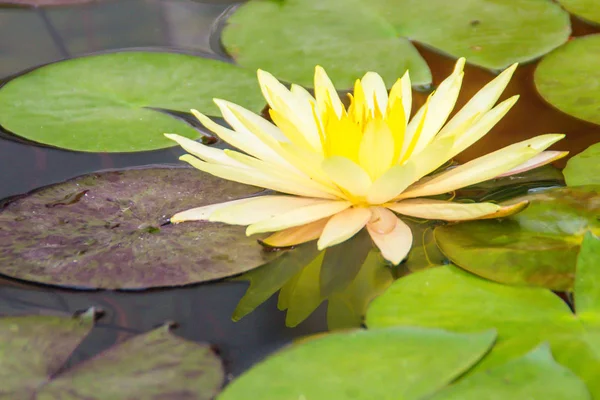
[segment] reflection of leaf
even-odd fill
[[[65,372],[60,370],[72,352],[88,334],[93,327],[94,309],[74,318],[39,316],[25,316],[0,318],[0,376],[2,383],[0,398],[9,400],[36,398],[48,400],[57,399],[111,399],[120,400],[150,398],[180,398],[206,400],[213,398],[219,391],[224,378],[221,362],[208,345],[189,342],[172,335],[166,326],[142,335],[137,336]]]
[[[581,311],[574,315],[566,304],[548,289],[511,287],[484,280],[452,266],[442,267],[420,272],[399,280],[392,285],[388,291],[374,301],[367,314],[367,325],[374,328],[406,325],[447,329],[459,332],[474,332],[492,328],[497,329],[499,341],[491,353],[477,368],[479,370],[499,365],[527,352],[545,340],[550,343],[553,355],[559,363],[569,368],[585,381],[595,397],[600,396],[600,382],[597,378],[600,367],[600,304],[597,300],[600,283],[600,239],[588,233],[585,238],[579,258],[575,299],[576,306],[581,305]]]
[[[576,257],[583,236],[588,229],[600,233],[600,221],[596,218],[600,211],[600,186],[583,186],[577,187],[557,188],[512,200],[513,203],[527,198],[531,202],[528,208],[516,215],[500,220],[474,221],[439,227],[435,229],[435,238],[440,248],[456,265],[489,279],[512,284],[531,284],[559,290],[564,290],[572,287]]]
[[[449,7],[447,0],[288,0],[281,2],[252,0],[235,11],[229,20],[222,37],[225,48],[239,64],[252,69],[261,68],[270,71],[281,79],[312,87],[312,69],[316,63],[324,66],[338,87],[351,88],[355,78],[368,70],[379,71],[389,86],[408,68],[414,84],[431,84],[431,74],[425,62],[408,40],[414,40],[456,57],[465,56],[471,63],[495,70],[502,69],[515,62],[528,61],[543,55],[566,41],[570,32],[569,15],[550,0],[514,0],[508,1],[462,0]]]
[[[247,238],[242,227],[204,222],[191,222],[174,225],[166,223],[169,216],[181,210],[255,194],[260,189],[223,180],[189,168],[147,168],[90,174],[36,191],[29,195],[9,202],[0,213],[0,273],[20,279],[65,286],[92,288],[137,288],[179,285],[217,279],[241,273],[261,265],[274,258],[278,253],[266,253],[254,238]]]
[[[255,399],[313,399],[317,400],[368,399],[419,399],[433,393],[460,375],[483,356],[493,344],[495,334],[491,332],[472,334],[458,334],[441,331],[410,328],[388,329],[332,334],[294,346],[267,359],[250,370],[228,386],[220,396],[219,400],[246,399],[250,393]]]
[[[60,62],[44,66],[11,80],[0,89],[0,124],[6,129],[21,137],[37,142],[72,150],[94,152],[128,152],[150,150],[175,146],[174,142],[164,137],[164,132],[175,132],[191,138],[199,138],[199,133],[181,120],[154,109],[162,109],[187,112],[192,107],[213,115],[218,111],[211,98],[218,96],[239,103],[256,111],[261,109],[263,102],[253,73],[224,62],[182,54],[153,52],[119,52],[85,57]]]
[[[569,159],[566,166],[563,171],[567,184],[571,186],[600,184],[600,143],[592,145],[582,152]]]
[[[600,52],[600,34],[595,34],[573,39],[544,58],[537,67],[534,76],[535,85],[541,96],[549,103],[561,111],[580,119],[600,125],[600,85],[592,84],[600,79],[600,60],[597,56]],[[598,9],[597,2],[595,6]]]

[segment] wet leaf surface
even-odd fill
[[[597,379],[600,363],[600,305],[598,291],[600,284],[600,239],[591,234],[586,234],[577,265],[577,276],[575,288],[575,306],[578,314],[573,314],[568,305],[559,297],[547,289],[508,286],[481,279],[454,266],[446,266],[419,272],[396,281],[385,293],[373,302],[367,313],[367,324],[371,329],[395,326],[414,326],[444,329],[457,332],[475,332],[495,328],[498,332],[498,342],[490,354],[474,370],[480,371],[493,367],[497,367],[526,353],[543,342],[549,342],[555,360],[578,375],[587,385],[594,398],[600,397],[600,383]]]
[[[563,171],[566,181],[569,186],[600,184],[600,144],[595,144],[569,159],[566,166]]]
[[[181,285],[218,279],[242,273],[272,260],[281,253],[265,252],[254,237],[246,237],[243,227],[205,222],[190,222],[173,225],[167,223],[170,216],[182,210],[244,197],[258,193],[261,189],[222,180],[190,168],[171,168],[163,167],[95,173],[41,189],[23,197],[10,201],[0,213],[0,273],[16,278],[36,282],[78,288],[130,289]]]
[[[600,212],[600,186],[591,186],[558,188],[511,200],[515,202],[525,199],[530,200],[530,205],[522,212],[513,216],[498,220],[473,221],[437,227],[434,232],[436,242],[444,254],[457,265],[471,272],[489,279],[505,283],[535,285],[557,290],[566,290],[572,288],[577,254],[586,231],[600,232],[600,221],[596,218]]]
[[[135,51],[102,54],[72,59],[43,66],[10,81],[0,88],[0,126],[14,134],[32,141],[71,150],[90,152],[130,152],[152,150],[175,146],[174,142],[164,137],[165,132],[174,132],[190,138],[198,138],[201,133],[182,120],[161,110],[185,112],[195,108],[210,115],[218,115],[218,109],[211,99],[218,96],[258,111],[264,106],[254,73],[224,62],[185,54]]]
[[[317,400],[366,399],[419,399],[433,393],[460,375],[483,356],[493,344],[495,336],[494,332],[467,334],[458,334],[441,331],[415,328],[392,328],[385,329],[332,334],[291,347],[271,357],[254,367],[228,386],[219,397],[220,400],[247,399],[250,392],[256,399],[313,399]]]
[[[573,39],[544,58],[537,67],[534,76],[535,85],[543,99],[561,111],[577,118],[600,125],[600,87],[593,83],[600,80],[600,61],[596,55],[600,52],[600,34],[596,34]]]

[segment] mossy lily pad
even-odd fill
[[[600,52],[600,34],[595,34],[582,37],[572,40],[547,56],[537,66],[534,76],[535,85],[539,93],[548,103],[565,113],[588,122],[600,124],[600,86],[594,83],[600,81],[600,60],[597,56]]]
[[[174,142],[164,137],[164,132],[176,132],[190,138],[198,138],[200,133],[182,120],[159,110],[187,112],[193,107],[213,116],[219,113],[212,99],[216,97],[226,98],[258,112],[264,104],[256,80],[255,73],[221,61],[182,54],[138,51],[102,54],[72,59],[43,66],[10,81],[0,88],[0,126],[14,134],[32,141],[71,150],[90,152],[133,152],[172,147]]]
[[[223,278],[244,272],[261,265],[276,257],[279,253],[265,252],[255,237],[246,237],[243,227],[205,222],[191,222],[174,225],[168,223],[169,216],[186,209],[258,194],[261,189],[223,180],[190,168],[171,168],[163,167],[105,172],[87,175],[38,190],[26,196],[10,200],[0,212],[0,273],[15,278],[49,284],[82,288],[131,289],[181,285]]]
[[[596,24],[600,24],[600,8],[596,0],[558,0],[561,5],[568,11],[586,21]]]
[[[431,84],[431,71],[410,41],[415,41],[455,57],[467,57],[469,62],[493,70],[501,70],[516,62],[529,61],[545,54],[565,42],[570,34],[569,15],[551,0],[514,0],[510,1],[462,0],[449,6],[447,0],[287,0],[283,1],[251,0],[237,9],[230,18],[223,32],[222,41],[229,54],[241,65],[252,69],[261,68],[270,71],[281,79],[311,87],[314,64],[320,64],[326,69],[339,89],[349,89],[360,75],[369,70],[379,72],[390,86],[408,68],[414,85]]]
[[[569,186],[589,185],[600,185],[600,142],[589,147],[585,150],[569,159],[566,166],[563,171],[566,181]]]
[[[597,217],[600,212],[600,186],[581,186],[552,189],[535,194],[518,198],[510,201],[530,200],[530,204],[527,209],[513,216],[499,220],[473,221],[437,227],[434,232],[435,239],[443,253],[455,264],[471,272],[489,279],[509,284],[534,285],[559,290],[569,290],[572,286],[575,273],[575,263],[581,242],[587,230],[600,233],[600,222]]]
[[[557,361],[577,374],[587,385],[594,398],[600,397],[600,382],[597,378],[600,370],[600,296],[600,239],[589,233],[585,237],[577,263],[577,274],[574,292],[576,315],[562,299],[547,289],[509,286],[487,281],[453,266],[446,266],[419,272],[396,281],[389,290],[373,302],[367,313],[367,324],[369,328],[378,328],[407,326],[445,329],[457,332],[478,332],[485,329],[496,329],[498,333],[498,342],[490,354],[474,370],[479,371],[498,366],[526,353],[543,342],[548,342]],[[555,398],[553,395],[530,398]]]
[[[74,318],[51,316],[24,316],[0,318],[0,349],[3,355],[0,364],[0,376],[3,382],[0,392],[1,399],[23,399],[28,398],[51,399],[113,399],[117,400],[158,398],[207,400],[213,398],[219,391],[225,377],[221,362],[208,345],[189,342],[171,334],[167,325],[148,333],[137,336],[67,371],[63,371],[64,364],[74,350],[89,333],[93,326],[94,309]]]

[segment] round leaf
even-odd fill
[[[212,101],[212,97],[221,97],[258,111],[264,103],[254,73],[221,61],[182,54],[153,52],[119,52],[78,58],[47,65],[13,79],[0,88],[0,125],[12,133],[35,142],[72,150],[91,152],[129,152],[151,150],[175,146],[174,142],[164,137],[164,132],[175,132],[190,138],[199,138],[199,132],[183,121],[160,110],[189,111],[192,107],[209,114],[217,114],[218,110]]]
[[[0,273],[19,279],[70,287],[115,289],[175,286],[217,279],[241,273],[261,265],[274,258],[277,253],[265,252],[254,237],[246,237],[243,227],[205,222],[188,222],[175,225],[167,223],[170,216],[182,210],[230,200],[258,193],[260,189],[223,180],[190,168],[148,168],[96,173],[44,188],[9,202],[0,213]]]
[[[566,10],[575,15],[589,22],[600,24],[600,8],[598,4],[597,0],[559,0],[559,2]]]
[[[312,87],[315,64],[325,68],[336,86],[340,89],[352,88],[355,80],[368,71],[376,71],[383,77],[389,87],[409,68],[413,84],[427,84],[431,82],[431,74],[424,60],[408,40],[399,38],[393,27],[384,19],[372,10],[371,4],[360,0],[296,0],[274,1],[251,0],[238,8],[229,19],[222,36],[223,45],[239,65],[253,69],[260,68],[270,72],[282,80]]]
[[[563,112],[583,120],[600,125],[600,85],[592,84],[600,79],[600,60],[597,56],[600,51],[600,34],[577,38],[569,42],[544,58],[537,67],[534,75],[534,79],[537,90],[546,101]]]
[[[589,147],[582,152],[569,159],[566,166],[563,171],[566,182],[569,186],[600,184],[600,142]]]
[[[422,399],[445,385],[461,374],[484,355],[493,343],[495,336],[493,332],[470,334],[455,334],[442,331],[413,328],[386,329],[333,334],[295,346],[273,356],[251,369],[227,387],[218,400],[247,399],[249,393],[256,399],[326,399],[330,400],[393,399]]]
[[[434,230],[435,239],[443,253],[454,263],[471,272],[489,279],[510,284],[530,284],[558,290],[566,290],[572,287],[575,269],[575,264],[580,245],[586,231],[600,232],[600,223],[596,217],[600,212],[600,186],[584,186],[552,189],[547,191],[519,198],[511,201],[530,200],[530,206],[520,213],[505,219],[474,221],[438,227]]]

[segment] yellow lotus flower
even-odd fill
[[[453,221],[500,217],[521,210],[525,203],[505,207],[490,203],[459,203],[423,198],[446,193],[490,179],[531,169],[563,157],[567,152],[543,151],[565,135],[547,134],[514,144],[433,176],[427,176],[485,135],[513,106],[519,96],[512,97],[493,107],[517,66],[511,66],[483,88],[447,122],[460,90],[465,60],[459,59],[451,75],[440,84],[410,121],[411,105],[411,85],[408,72],[393,85],[389,94],[381,77],[372,71],[356,82],[349,107],[345,108],[325,71],[317,65],[315,73],[315,96],[296,84],[289,90],[269,73],[259,70],[258,78],[262,92],[269,105],[273,123],[233,103],[215,98],[224,118],[233,129],[224,128],[197,111],[191,110],[201,123],[225,141],[242,152],[212,148],[177,135],[166,134],[190,153],[180,158],[200,170],[225,179],[269,189],[282,193],[232,201],[193,209],[179,213],[171,218],[172,223],[195,220],[206,220],[247,226],[247,234],[275,232],[263,242],[273,246],[289,246],[317,239],[319,250],[348,240],[365,227],[385,258],[395,264],[400,263],[412,247],[411,229],[395,214],[428,219]]]

